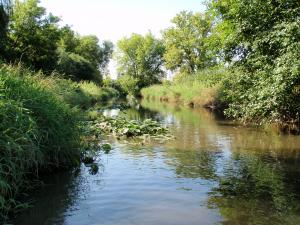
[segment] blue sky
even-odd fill
[[[170,26],[170,20],[179,12],[183,10],[200,11],[204,11],[204,7],[203,0],[41,0],[41,5],[54,14],[54,15],[59,16],[63,19],[63,24],[67,24],[72,25],[73,29],[83,35],[92,34],[97,35],[100,40],[111,40],[115,42],[124,36],[128,36],[132,33],[146,34],[150,30],[154,35],[159,36],[161,30]]]

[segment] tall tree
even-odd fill
[[[219,23],[220,30],[228,35],[223,35],[222,43],[223,49],[227,59],[232,62],[233,68],[238,68],[239,72],[226,81],[224,92],[229,106],[227,113],[233,117],[259,121],[266,120],[278,123],[284,121],[300,123],[300,50],[300,1],[296,0],[212,0],[210,6],[211,11],[216,15],[216,19]]]
[[[163,32],[163,39],[166,47],[166,51],[164,55],[164,60],[165,58],[167,68],[173,70],[179,69],[184,72],[193,73],[199,69],[204,68],[210,66],[214,63],[214,57],[212,57],[206,44],[206,40],[210,33],[212,24],[210,19],[207,15],[199,13],[195,13],[184,11],[175,16],[172,20],[173,26],[167,29]]]
[[[12,61],[21,61],[27,65],[38,69],[42,69],[45,71],[50,71],[54,69],[57,61],[57,52],[56,52],[58,40],[60,39],[60,34],[58,26],[59,18],[54,16],[51,14],[46,14],[45,8],[39,6],[39,0],[28,0],[24,1],[16,0],[13,6],[13,14],[12,14],[9,26],[9,47],[10,53],[9,59]]]
[[[300,1],[296,0],[215,0],[210,2],[210,9],[216,16],[216,18],[219,22],[220,31],[226,34],[223,39],[223,43],[224,51],[227,55],[227,59],[246,63],[249,70],[251,65],[251,69],[260,68],[269,65],[273,65],[277,57],[279,57],[287,51],[289,46],[299,42],[300,38]]]
[[[123,38],[117,43],[118,49],[117,55],[118,71],[120,75],[126,75],[133,78],[138,80],[137,84],[139,88],[147,86],[160,82],[162,78],[165,74],[162,67],[163,65],[163,56],[165,48],[162,41],[157,39],[150,33],[149,33],[144,36],[137,34],[133,34],[128,38]]]

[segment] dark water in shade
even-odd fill
[[[159,103],[142,102],[142,106],[139,110],[131,109],[125,111],[126,115],[136,119],[153,118],[170,127],[172,133],[176,136],[176,140],[171,140],[164,143],[155,142],[144,145],[140,144],[120,143],[111,138],[107,137],[114,147],[110,154],[99,156],[99,173],[95,175],[89,174],[88,169],[83,164],[79,170],[59,174],[46,179],[46,187],[35,193],[35,202],[34,206],[17,217],[15,224],[22,225],[130,225],[190,225],[223,224],[229,225],[242,224],[290,224],[295,225],[300,224],[300,136],[282,136],[266,132],[253,128],[240,127],[215,118],[214,115],[204,110],[195,110],[170,106]]]

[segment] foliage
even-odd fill
[[[101,43],[95,35],[81,36],[76,33],[67,25],[63,27],[59,27],[59,18],[51,14],[47,14],[45,9],[39,5],[39,0],[25,0],[27,1],[15,0],[12,5],[12,12],[8,20],[7,16],[10,11],[9,5],[10,1],[1,2],[1,47],[1,55],[6,62],[15,63],[21,62],[32,69],[41,70],[45,73],[50,74],[55,70],[61,73],[67,78],[71,78],[75,80],[92,80],[100,84],[102,80],[102,75],[106,73],[107,66],[112,55],[113,45],[110,41],[105,41]],[[6,27],[8,28],[6,33]]]
[[[139,89],[138,82],[139,82],[138,78],[135,78],[128,75],[124,75],[120,77],[119,77],[117,81],[118,83],[122,88],[124,92],[130,95],[131,95],[135,96],[139,94],[140,87]]]
[[[29,71],[12,67],[2,66],[0,70],[0,128],[1,132],[0,143],[1,152],[0,173],[0,214],[1,220],[5,219],[7,213],[15,210],[19,203],[16,200],[16,196],[20,194],[28,185],[29,178],[38,177],[39,173],[50,171],[58,168],[79,164],[79,144],[80,139],[79,136],[77,112],[55,96],[52,92],[48,91],[37,79],[33,79]]]
[[[215,56],[211,55],[209,47],[206,43],[210,32],[212,24],[211,20],[207,14],[195,13],[184,11],[175,16],[172,20],[173,27],[166,29],[163,34],[163,39],[166,47],[166,51],[164,55],[164,58],[166,62],[166,67],[174,71],[178,69],[182,72],[186,72],[190,74],[196,72],[197,70],[205,68],[215,64]]]
[[[95,80],[97,77],[97,75],[100,76],[99,73],[91,63],[90,61],[79,55],[74,53],[68,53],[63,50],[61,50],[59,54],[59,58],[57,67],[57,71],[63,74],[66,78],[70,78],[77,81],[82,80]]]
[[[111,117],[99,115],[96,120],[88,122],[90,128],[90,132],[94,133],[98,133],[100,135],[104,133],[112,133],[118,137],[123,137],[121,136],[130,137],[141,136],[145,135],[154,136],[165,135],[168,133],[168,129],[163,127],[156,121],[149,119],[142,121],[134,120],[130,120],[124,117],[120,116],[115,117]]]
[[[125,89],[122,83],[123,78],[121,77],[117,80],[111,79],[111,78],[108,74],[104,80],[103,79],[102,86],[107,88],[111,88],[117,91],[119,97],[123,97],[127,95],[130,91],[129,92],[130,88],[129,90],[128,88],[126,92]]]
[[[71,80],[62,79],[54,74],[51,76],[43,77],[37,78],[44,87],[49,90],[59,98],[68,104],[72,107],[77,107],[81,109],[87,109],[93,106],[95,103],[107,101],[108,99],[118,97],[119,92],[110,87],[101,87],[94,83],[90,81],[83,81],[76,83]]]
[[[39,0],[29,0],[25,1],[15,0],[13,6],[13,12],[9,24],[9,34],[8,32],[9,43],[7,47],[7,57],[9,61],[21,61],[30,67],[47,71],[53,70],[55,67],[57,59],[57,52],[56,54],[57,43],[60,38],[60,35],[58,25],[59,19],[51,14],[47,15],[45,8],[38,6]]]
[[[211,69],[211,68],[206,70],[200,71],[196,74],[191,75],[187,75],[179,78],[171,84],[167,83],[163,85],[154,85],[150,87],[141,90],[141,94],[144,98],[170,102],[181,103],[192,106],[217,107],[222,108],[223,104],[219,98],[219,89],[224,77],[228,76],[226,69],[219,68]]]
[[[299,21],[300,1],[257,1],[235,0],[220,0],[211,2],[211,7],[222,20],[223,24],[231,24],[230,29],[234,31],[234,35],[229,36],[223,40],[224,51],[228,60],[235,61],[234,65],[239,71],[234,73],[225,83],[223,89],[224,98],[229,102],[229,108],[227,114],[235,118],[240,118],[245,121],[268,122],[299,123],[299,117],[300,109],[299,102],[300,68],[299,52],[300,44],[300,25]],[[228,32],[229,26],[224,26],[227,30],[223,31]]]
[[[124,80],[130,78],[130,83],[127,87],[135,88],[137,86],[138,90],[149,85],[159,83],[164,75],[164,72],[162,68],[163,62],[162,58],[164,51],[164,47],[162,41],[155,39],[153,35],[150,33],[144,36],[136,34],[132,34],[130,38],[124,38],[118,42],[118,50],[117,54],[118,64],[118,69],[120,76],[128,76],[121,81],[125,84]],[[136,90],[131,89],[131,92],[135,92]],[[136,86],[131,85],[136,82]]]
[[[104,41],[101,46],[97,37],[93,35],[85,36],[80,36],[76,34],[67,26],[66,26],[61,29],[62,37],[59,43],[58,53],[59,53],[58,67],[57,70],[66,76],[75,80],[92,80],[100,84],[102,81],[102,75],[106,73],[106,68],[112,55],[113,48],[113,44],[108,41]]]

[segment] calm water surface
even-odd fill
[[[46,179],[46,187],[34,194],[34,206],[17,217],[15,224],[20,225],[121,225],[175,225],[236,224],[300,224],[300,137],[292,136],[280,136],[252,128],[241,127],[216,119],[214,115],[204,110],[189,109],[156,103],[144,101],[139,109],[131,109],[125,110],[124,114],[135,119],[153,118],[168,126],[177,139],[161,143],[157,142],[136,144],[118,142],[112,138],[105,137],[113,146],[111,153],[99,157],[99,173],[93,176],[83,164],[80,169],[56,175]]]

